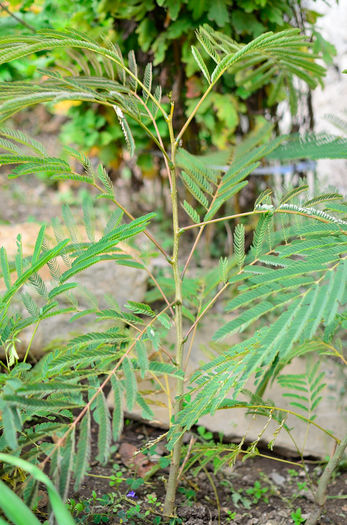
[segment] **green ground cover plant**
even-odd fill
[[[15,113],[37,103],[79,100],[111,107],[123,131],[131,156],[137,150],[129,122],[138,124],[162,154],[170,187],[173,249],[168,253],[149,230],[155,212],[135,218],[119,201],[106,170],[70,148],[64,158],[51,157],[35,139],[9,127],[0,129],[0,165],[13,166],[10,178],[43,172],[54,180],[74,180],[96,188],[100,197],[115,204],[115,211],[100,237],[95,234],[91,201],[86,197],[82,206],[86,237],[79,240],[76,221],[67,205],[62,210],[68,233],[55,221],[55,242],[52,248],[42,225],[31,257],[23,257],[21,235],[17,239],[17,256],[11,262],[4,248],[0,251],[1,272],[6,288],[0,303],[0,339],[3,350],[0,406],[2,431],[0,450],[32,462],[35,470],[22,463],[21,468],[31,474],[23,485],[23,499],[29,507],[36,501],[37,485],[36,467],[47,468],[62,499],[66,501],[72,476],[77,490],[90,467],[92,418],[97,425],[97,460],[106,465],[111,455],[111,445],[122,431],[124,407],[130,412],[137,403],[149,421],[154,416],[139,380],[151,376],[165,389],[167,375],[176,379],[174,395],[168,397],[171,425],[167,435],[170,466],[162,515],[175,521],[175,497],[181,473],[199,459],[199,470],[212,461],[216,469],[234,462],[241,452],[246,458],[258,454],[257,446],[270,421],[278,422],[270,448],[280,431],[290,432],[286,417],[291,414],[328,434],[337,446],[321,477],[316,493],[317,512],[306,523],[316,523],[325,501],[328,482],[346,447],[347,436],[337,437],[314,421],[325,378],[315,365],[303,376],[284,376],[283,369],[294,357],[309,353],[331,355],[345,363],[339,344],[339,331],[346,327],[346,315],[342,310],[347,267],[346,256],[347,207],[339,194],[331,192],[307,199],[305,184],[288,190],[283,196],[273,195],[269,187],[259,195],[250,211],[223,216],[223,206],[247,185],[247,178],[263,159],[346,157],[346,139],[334,136],[276,137],[270,123],[263,122],[229,152],[226,171],[215,167],[209,157],[197,156],[185,149],[185,133],[219,80],[229,71],[246,73],[248,82],[257,86],[272,76],[279,86],[294,75],[312,87],[322,80],[325,69],[316,63],[308,42],[296,29],[265,33],[243,45],[206,25],[197,32],[198,45],[192,47],[192,54],[205,79],[205,90],[182,126],[176,129],[174,100],[163,101],[161,86],[153,79],[151,62],[141,72],[133,51],[125,59],[118,48],[109,41],[98,42],[75,30],[62,32],[46,30],[27,36],[5,36],[0,38],[0,64],[53,49],[74,50],[76,70],[64,72],[54,68],[44,71],[41,81],[0,83],[0,122],[5,122]],[[147,272],[161,300],[162,309],[129,299],[124,309],[109,298],[110,308],[81,310],[72,292],[77,285],[71,279],[85,269],[102,261],[111,261]],[[182,437],[202,415],[239,407],[264,416],[264,429],[253,443],[224,446],[218,442],[211,451],[210,437],[200,429],[200,440],[189,445],[184,462]],[[40,323],[52,316],[71,313],[73,320],[88,314],[113,325],[66,340],[34,365],[30,363],[30,342],[21,360],[15,346],[23,329],[33,326],[32,341]],[[193,340],[201,322],[223,295],[227,300],[225,311],[231,316],[212,336],[215,346],[233,333],[245,333],[238,344],[219,346],[220,352],[188,378],[185,370]],[[233,225],[233,254],[221,259],[214,270],[202,271],[192,278],[187,271],[199,242],[208,225],[227,221]],[[155,278],[135,240],[144,236],[165,260],[169,277]],[[264,398],[268,383],[278,379],[289,392],[293,410],[274,406]],[[195,232],[187,258],[181,259],[182,237]],[[246,218],[254,218],[251,246],[246,250]],[[12,311],[12,301],[19,294],[28,314]],[[47,285],[38,273],[47,264],[54,284]],[[174,352],[165,344],[169,329],[176,335]],[[240,398],[251,378],[254,386],[247,402]],[[105,396],[111,390],[115,406],[111,415]],[[160,117],[165,124],[168,141],[164,140],[157,122]],[[4,472],[15,482],[15,471],[4,467]],[[11,456],[1,455],[5,463],[17,465]],[[7,519],[18,519],[2,504]],[[38,292],[34,300],[28,292],[28,284]],[[61,508],[60,499],[53,500],[53,510]],[[263,488],[256,486],[252,497],[257,498]],[[213,68],[207,66],[206,57],[213,62]],[[191,323],[186,330],[184,317]],[[76,159],[82,169],[75,169]]]

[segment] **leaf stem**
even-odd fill
[[[215,83],[211,83],[192,111],[187,120],[178,134],[176,138],[176,146],[180,141],[183,135],[190,124],[190,123],[195,116],[202,104],[209,94],[213,87],[214,87]]]
[[[160,150],[163,154],[164,161],[167,172],[170,185],[170,189],[172,187],[171,174],[169,166],[169,160],[170,160],[166,152],[156,121],[153,115],[146,104],[145,105],[144,101],[135,93],[132,94],[141,102],[149,116],[152,122],[156,132],[158,138],[159,148]]]
[[[34,33],[36,33],[36,29],[24,20],[20,18],[15,14],[8,9],[3,3],[4,2],[0,2],[0,8],[5,11],[8,15],[14,19],[19,23],[27,28]]]
[[[197,325],[200,321],[201,319],[213,305],[215,302],[226,289],[230,284],[230,282],[226,282],[224,285],[211,300],[206,306],[204,309],[198,316],[185,335],[185,339],[188,337],[191,332]]]
[[[233,219],[245,216],[262,213],[267,213],[270,211],[268,210],[253,210],[249,212],[240,213],[228,216],[220,217],[221,218],[211,219],[211,220],[186,226],[180,229],[180,233],[182,233],[191,229],[198,227],[204,227],[207,225],[215,223]]]
[[[36,334],[38,328],[41,320],[39,319],[36,323],[31,337],[24,356],[23,361],[25,363],[28,357],[32,343]]]
[[[240,408],[244,407],[245,408],[255,409],[260,408],[265,409],[274,410],[287,413],[295,416],[302,420],[311,424],[326,434],[333,439],[336,443],[340,443],[340,439],[335,436],[329,431],[325,429],[318,424],[302,415],[289,409],[281,408],[276,406],[260,405],[253,405],[245,404],[239,403],[241,404],[237,404],[230,406],[223,406],[216,409],[218,410]]]

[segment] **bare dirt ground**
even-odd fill
[[[299,458],[285,458],[275,455],[273,459],[259,457],[251,458],[244,462],[240,458],[233,467],[226,467],[215,474],[212,465],[194,475],[192,470],[182,476],[177,499],[177,515],[185,525],[212,525],[233,523],[243,525],[286,525],[292,523],[303,523],[314,507],[313,498],[309,482],[302,467],[291,465],[288,461],[296,462]],[[136,483],[157,463],[164,451],[164,447],[161,442],[151,454],[132,456],[135,450],[139,451],[148,441],[156,438],[161,433],[155,428],[133,421],[127,421],[123,433],[110,462],[105,467],[95,464],[91,471],[91,475],[86,478],[78,493],[71,494],[75,501],[89,502],[86,506],[87,514],[82,512],[74,518],[80,523],[95,523],[95,513],[104,518],[105,523],[116,524],[120,523],[141,524],[155,523],[154,518],[159,515],[164,496],[167,468],[161,469],[147,481],[136,488]],[[347,503],[343,496],[346,492],[347,480],[347,472],[341,468],[334,477],[329,486],[329,496],[319,524],[344,525],[347,521]],[[314,485],[322,467],[312,459],[306,464]],[[138,505],[140,513],[132,518],[126,518],[126,511]],[[128,480],[109,486],[113,481],[107,476]],[[269,450],[263,450],[264,455],[270,455]],[[129,477],[134,480],[133,489]],[[298,516],[295,522],[292,516],[293,514]],[[122,517],[129,521],[120,521]]]

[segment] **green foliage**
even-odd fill
[[[294,357],[319,349],[341,358],[340,352],[329,342],[346,322],[344,285],[347,272],[345,206],[339,194],[330,193],[305,202],[301,200],[307,186],[291,189],[281,198],[272,200],[270,189],[262,192],[251,211],[224,216],[219,212],[247,183],[247,177],[263,159],[283,152],[293,137],[275,138],[268,122],[259,126],[229,152],[226,171],[215,165],[209,155],[195,156],[180,144],[188,126],[203,107],[204,100],[223,74],[241,75],[251,93],[279,76],[285,83],[295,75],[312,87],[322,80],[323,69],[315,63],[307,42],[295,29],[263,34],[243,45],[205,25],[197,33],[202,49],[193,53],[210,84],[178,132],[173,128],[175,104],[168,109],[161,97],[161,89],[154,88],[151,65],[142,72],[132,51],[125,60],[119,48],[73,30],[62,32],[46,30],[34,34],[0,37],[1,63],[49,50],[73,51],[76,63],[68,75],[46,70],[41,82],[13,82],[0,85],[0,114],[3,121],[32,104],[51,101],[77,100],[111,107],[119,121],[131,154],[136,150],[129,122],[135,122],[157,146],[165,161],[171,191],[173,252],[169,255],[149,231],[154,212],[136,218],[119,203],[107,171],[101,163],[95,168],[85,156],[70,149],[65,160],[50,157],[36,142],[12,130],[2,129],[0,164],[14,166],[11,177],[43,171],[52,179],[70,179],[89,184],[118,208],[101,235],[96,235],[92,202],[86,197],[82,206],[85,235],[80,235],[76,218],[67,205],[63,207],[64,228],[55,220],[56,245],[49,249],[44,226],[39,231],[32,256],[23,258],[21,237],[17,237],[17,254],[12,262],[3,248],[0,253],[1,272],[6,288],[0,302],[0,341],[6,358],[2,364],[0,409],[2,414],[0,449],[48,466],[61,496],[66,498],[71,476],[79,487],[90,466],[92,420],[97,424],[97,460],[105,465],[110,457],[112,440],[117,439],[122,429],[124,408],[130,412],[137,403],[145,418],[153,418],[147,390],[143,391],[140,378],[153,378],[168,395],[167,376],[176,378],[176,396],[169,433],[169,448],[174,450],[163,514],[172,515],[175,488],[179,474],[180,436],[204,415],[221,408],[261,409],[268,420],[259,436],[244,452],[246,458],[254,456],[263,433],[272,418],[279,424],[270,446],[284,427],[288,431],[280,408],[264,404],[262,397],[269,382],[277,379],[290,390],[291,403],[307,415],[296,414],[313,426],[323,378],[315,366],[304,376],[278,375]],[[107,297],[108,308],[100,308],[92,297],[90,307],[83,311],[72,291],[76,284],[69,280],[100,261],[109,261],[147,272],[154,286],[144,303],[129,299],[124,306]],[[238,344],[219,346],[219,354],[197,370],[190,380],[187,392],[183,345],[222,293],[229,289],[226,310],[231,317],[213,336],[214,343],[235,333],[244,333]],[[61,313],[72,313],[72,321],[92,314],[103,324],[61,343],[35,364],[28,364],[31,341],[21,363],[15,346],[23,329],[33,327],[33,338],[41,321]],[[235,225],[233,257],[222,258],[216,268],[190,278],[185,274],[204,228],[212,223],[253,215],[255,222]],[[222,445],[209,454],[210,436],[200,429],[201,447],[187,460],[186,469],[199,460],[198,470],[212,460],[217,471],[226,462],[232,465],[243,444],[229,448],[227,455]],[[135,240],[144,234],[164,258],[170,276],[157,279],[147,267]],[[198,228],[197,236],[182,273],[180,239],[187,230]],[[320,155],[345,157],[345,143],[337,140],[332,148],[322,149]],[[239,401],[239,395],[251,380],[256,388],[249,403]],[[52,288],[47,287],[38,272],[47,264],[54,282]],[[174,357],[165,340],[172,325],[177,337]],[[181,226],[178,210],[180,203],[194,224]],[[13,313],[13,299],[19,295],[28,313]],[[215,64],[207,76],[201,53],[206,53]],[[309,155],[320,148],[320,138],[309,138]],[[212,14],[217,24],[222,23],[228,13],[221,8]],[[251,494],[257,502],[265,493],[261,486],[254,486]],[[104,393],[108,390],[115,404],[112,416]],[[246,250],[246,233],[253,231],[251,248]],[[183,315],[191,322],[188,333],[183,332]],[[167,128],[163,136],[159,132],[159,117]],[[277,228],[281,216],[287,219],[286,228]],[[147,303],[159,299],[165,304],[161,308]],[[82,170],[74,170],[71,157],[80,163]],[[57,258],[61,258],[66,266],[60,272]],[[26,291],[29,284],[37,293],[33,296]],[[169,6],[172,18],[180,12]],[[56,435],[55,442],[43,438]]]
[[[235,44],[235,48],[242,43],[247,43],[267,31],[277,32],[297,25],[300,18],[300,28],[313,43],[313,52],[317,55],[321,53],[326,63],[330,63],[336,51],[320,34],[317,24],[317,13],[288,1],[274,0],[270,2],[235,0],[220,0],[216,3],[187,0],[167,1],[151,0],[141,4],[136,0],[117,2],[88,0],[71,2],[63,0],[58,4],[53,0],[32,0],[23,2],[14,2],[10,9],[19,10],[18,17],[38,30],[53,29],[60,31],[71,28],[88,33],[94,39],[106,35],[107,45],[121,56],[128,57],[132,49],[141,50],[141,58],[137,68],[144,84],[150,81],[149,58],[153,59],[156,74],[159,66],[166,72],[162,79],[164,91],[173,90],[174,101],[180,115],[184,115],[203,93],[206,85],[210,80],[210,72],[214,53],[203,34],[198,36],[203,47],[197,48],[193,32],[206,23],[229,37]],[[240,114],[248,123],[248,128],[252,129],[254,124],[250,108],[262,113],[286,98],[286,89],[290,94],[291,108],[295,109],[297,93],[291,80],[281,73],[273,77],[274,69],[268,64],[263,64],[259,71],[254,70],[251,62],[248,68],[234,73],[230,72],[220,80],[218,91],[207,100],[204,110],[197,118],[196,123],[199,140],[208,148],[211,144],[226,147],[235,140],[234,132],[243,133],[239,126]],[[97,150],[103,162],[110,166],[117,163],[121,138],[118,127],[112,123],[112,108],[101,109],[93,114],[83,105],[69,108],[68,113],[71,119],[64,127],[62,137],[65,144],[75,143],[86,151]],[[48,59],[37,52],[35,61],[24,57],[20,60],[15,60],[3,67],[4,81],[27,78],[32,75],[38,77],[38,69],[46,67],[53,62],[66,68],[78,64],[79,69],[99,67],[96,63],[88,65],[90,58],[87,54],[82,57],[74,52],[63,58],[61,50],[54,50]],[[4,13],[0,20],[1,33],[6,35],[15,29],[26,30],[15,20]],[[132,133],[140,151],[152,147],[148,140],[144,140],[141,127],[132,125]],[[194,152],[198,146],[193,136],[186,136],[186,147]],[[160,128],[168,140],[163,118],[159,117]],[[106,62],[110,78],[114,79],[115,69]],[[303,58],[304,50],[300,48],[296,50],[298,59]],[[307,71],[315,67],[312,62],[307,64]],[[234,96],[228,97],[230,88],[234,89]],[[256,97],[251,95],[260,88],[261,92]],[[59,110],[67,111],[67,107],[62,105]],[[124,71],[120,70],[120,74],[123,80]],[[129,34],[129,24],[133,28]]]
[[[299,506],[296,510],[291,513],[291,517],[295,525],[300,525],[300,524],[305,522],[306,521],[305,518],[303,518],[302,514],[301,509]]]
[[[32,476],[36,482],[42,483],[46,487],[53,513],[56,519],[58,524],[74,525],[74,521],[65,506],[51,480],[36,466],[20,458],[6,454],[1,453],[0,458],[2,462],[15,466],[22,469]],[[0,480],[1,487],[0,498],[0,504],[1,508],[7,517],[16,525],[22,525],[26,524],[33,525],[37,525],[39,521],[30,510],[14,492]]]
[[[310,420],[314,420],[316,416],[315,412],[322,398],[320,392],[324,389],[326,385],[323,381],[325,376],[324,372],[319,372],[319,363],[316,363],[306,374],[288,375],[282,375],[277,378],[279,383],[283,388],[295,390],[295,393],[287,392],[282,395],[291,399],[290,404],[295,407],[303,411]]]

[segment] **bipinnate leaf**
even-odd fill
[[[79,488],[88,470],[89,466],[90,457],[91,451],[91,422],[90,411],[88,410],[82,421],[80,425],[79,436],[77,447],[77,454],[76,454],[74,467],[75,481],[74,489],[77,491]]]
[[[35,264],[38,260],[43,246],[46,227],[45,225],[42,225],[40,229],[35,243],[34,252],[32,258],[32,264]]]
[[[308,191],[309,188],[307,184],[294,188],[285,194],[281,199],[279,205],[284,204],[291,200],[302,193]]]
[[[0,407],[2,418],[3,436],[8,447],[13,450],[17,449],[18,446],[17,435],[18,428],[16,419],[18,418],[15,413],[16,408],[10,406],[4,401],[0,399]]]
[[[109,176],[104,167],[100,164],[99,164],[96,171],[97,176],[101,182],[104,188],[107,195],[114,196],[114,190],[112,182]]]
[[[9,265],[8,262],[7,253],[4,247],[0,247],[0,260],[1,266],[2,276],[4,280],[7,290],[10,290],[11,286],[11,282]]]
[[[137,393],[136,402],[140,407],[142,410],[142,417],[146,419],[151,420],[155,417],[153,412],[143,397],[140,393]]]
[[[263,244],[268,232],[267,230],[272,220],[272,216],[271,213],[267,213],[260,216],[257,226],[254,232],[253,240],[251,249],[253,254],[255,259],[260,255]]]
[[[155,316],[155,312],[152,310],[150,306],[144,303],[137,302],[129,300],[125,306],[134,313],[137,314],[141,314],[153,317]]]
[[[146,104],[147,102],[149,97],[149,93],[147,92],[151,92],[152,86],[152,64],[148,63],[145,68],[144,77],[143,83],[147,91],[143,90],[143,99]]]
[[[204,208],[208,209],[208,201],[206,197],[203,192],[196,183],[186,172],[182,171],[181,173],[181,177],[185,183],[186,187],[191,194],[198,202],[204,206]]]
[[[128,62],[130,71],[133,73],[133,77],[129,75],[129,81],[131,86],[135,91],[136,93],[137,85],[138,69],[135,54],[133,50],[130,50],[128,54]]]
[[[124,135],[127,146],[131,157],[134,155],[135,149],[135,144],[133,136],[131,130],[122,110],[120,107],[115,105],[114,108],[117,116]]]
[[[224,257],[226,258],[221,257],[219,260],[219,281],[222,283],[226,283],[228,278],[228,269],[229,263],[228,258]]]
[[[317,196],[305,202],[304,203],[304,207],[310,207],[314,205],[332,201],[334,201],[342,199],[344,197],[340,194],[336,193],[326,193]]]
[[[267,189],[260,193],[257,198],[254,205],[254,207],[255,211],[258,207],[260,205],[264,203],[267,204],[271,204],[271,198],[272,190],[269,188],[267,188]]]

